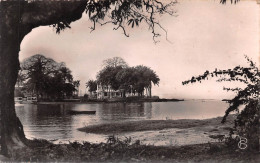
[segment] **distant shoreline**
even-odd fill
[[[184,101],[184,99],[169,99],[161,98],[163,99],[146,98],[135,99],[127,98],[119,98],[117,99],[105,99],[101,100],[97,99],[84,100],[78,99],[79,100],[70,99],[59,101],[42,101],[34,103],[36,104],[56,104],[73,103],[83,104],[94,103],[130,103],[153,102],[175,102]]]

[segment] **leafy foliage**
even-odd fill
[[[19,71],[18,73],[16,85],[19,87],[24,84],[24,82],[26,79],[25,73],[24,75],[22,72],[23,71]]]
[[[241,0],[230,0],[231,4],[234,3],[235,3],[235,4],[239,2]],[[228,0],[220,0],[220,3],[225,4],[226,4],[226,1]]]
[[[134,79],[136,79],[134,84],[133,87],[138,93],[142,93],[143,92],[145,88],[150,90],[151,92],[151,83],[155,84],[153,85],[158,85],[160,80],[156,73],[151,69],[148,67],[141,65],[134,67]]]
[[[226,81],[231,82],[237,81],[245,84],[245,88],[223,88],[228,91],[232,91],[236,92],[236,96],[231,100],[228,101],[229,105],[222,120],[223,124],[226,120],[227,116],[232,112],[236,111],[238,114],[236,121],[235,119],[235,124],[234,128],[236,133],[241,136],[245,136],[253,141],[249,142],[253,148],[257,145],[256,140],[258,142],[257,130],[259,121],[259,101],[260,93],[259,95],[260,87],[260,73],[258,68],[255,63],[246,56],[245,57],[250,65],[247,67],[236,66],[235,68],[226,70],[216,70],[212,72],[207,71],[202,75],[195,77],[193,77],[189,80],[182,82],[183,85],[196,82],[203,80],[208,79],[208,77],[219,77],[218,82]],[[239,109],[239,106],[244,106],[241,112]]]
[[[126,63],[121,62],[125,64],[122,64],[119,66],[114,66],[119,64],[110,64],[104,68],[99,72],[97,76],[97,80],[98,84],[100,84],[104,86],[111,86],[112,89],[117,90],[119,89],[124,90],[123,93],[127,92],[132,93],[137,93],[142,96],[143,91],[146,89],[151,90],[151,82],[158,85],[160,80],[158,76],[153,70],[148,67],[141,65],[134,67],[128,67]]]
[[[41,98],[63,98],[65,94],[65,96],[69,97],[73,95],[73,93],[79,85],[79,81],[73,81],[73,77],[71,74],[71,70],[65,66],[65,63],[58,63],[52,59],[39,54],[38,54],[24,60],[21,64],[21,69],[19,73],[23,78],[24,83],[23,84],[23,88],[26,92],[34,94]]]
[[[164,14],[174,15],[176,13],[170,8],[178,2],[176,0],[165,3],[164,1],[152,0],[87,0],[86,3],[86,13],[89,17],[93,24],[91,28],[92,31],[96,29],[96,24],[102,26],[106,24],[112,24],[116,27],[112,28],[115,30],[122,29],[125,36],[129,37],[129,33],[128,35],[125,27],[130,26],[133,28],[141,23],[145,23],[151,31],[153,35],[154,42],[159,42],[155,39],[161,35],[155,29],[160,29],[165,32],[167,38],[167,31],[162,27],[160,23],[156,18]],[[70,21],[62,21],[52,25],[56,28],[56,32],[59,33],[66,28],[70,28]]]
[[[88,88],[88,91],[91,92],[98,90],[97,89],[97,81],[95,80],[89,80],[86,84],[86,88]]]
[[[125,68],[120,71],[116,74],[116,79],[120,84],[120,89],[122,89],[126,91],[127,92],[131,92],[131,90],[135,84],[136,84],[138,79],[136,77],[135,72],[134,74],[135,70],[133,67],[129,67]]]
[[[117,67],[119,66],[124,68],[128,67],[128,64],[120,57],[112,57],[114,58],[110,58],[103,61],[103,65],[104,69],[106,67]]]
[[[78,96],[79,92],[80,80],[76,80],[72,82],[72,83],[74,87],[76,92],[76,96]]]
[[[118,67],[107,67],[103,69],[98,73],[97,78],[98,83],[100,83],[102,85],[107,86],[111,86],[111,88],[115,90],[119,89],[120,84],[118,80],[116,80],[116,77],[117,73],[123,69],[121,66],[116,66]]]

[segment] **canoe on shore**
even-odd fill
[[[94,114],[97,112],[95,111],[75,111],[71,110],[70,112],[69,110],[69,114],[73,115],[80,114]]]

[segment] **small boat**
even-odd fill
[[[96,111],[75,111],[71,110],[70,112],[69,110],[69,114],[73,115],[82,114],[96,114]]]

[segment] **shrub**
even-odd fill
[[[248,141],[247,144],[250,150],[257,150],[259,145],[258,133],[259,117],[260,100],[259,99],[260,93],[259,95],[260,87],[260,73],[258,68],[255,63],[246,56],[245,57],[250,65],[247,67],[236,66],[235,68],[226,70],[216,70],[212,72],[207,71],[202,75],[195,77],[193,77],[189,80],[182,82],[183,85],[196,82],[203,80],[208,79],[208,77],[216,77],[220,78],[216,81],[219,82],[226,81],[233,82],[237,81],[245,84],[245,88],[224,88],[224,90],[236,92],[236,96],[231,100],[228,100],[229,105],[222,120],[223,124],[226,120],[227,116],[232,112],[238,112],[237,116],[235,120],[235,124],[233,130],[230,131],[230,138],[228,139],[230,143],[234,142],[232,135],[238,135],[241,137],[247,138]],[[240,111],[238,106],[243,106],[242,110]]]

